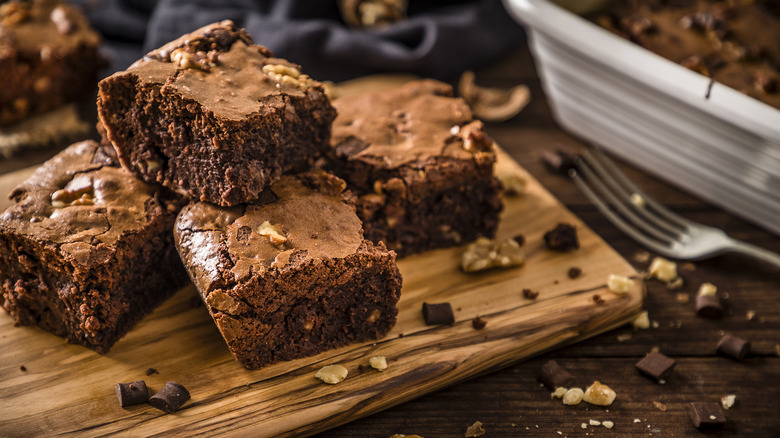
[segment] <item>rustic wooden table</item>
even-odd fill
[[[388,437],[394,434],[417,434],[426,438],[463,436],[468,426],[479,420],[489,436],[700,436],[689,419],[688,403],[696,401],[719,401],[723,395],[736,394],[736,404],[726,412],[727,427],[708,435],[766,437],[780,435],[780,270],[735,256],[725,256],[679,267],[686,284],[679,290],[669,291],[661,282],[647,281],[646,306],[654,327],[643,331],[627,326],[604,334],[401,405],[323,433],[321,437]],[[546,171],[540,161],[542,151],[563,148],[576,151],[584,144],[561,130],[553,121],[528,49],[522,47],[500,62],[477,72],[478,83],[504,87],[523,82],[531,87],[533,101],[518,118],[488,127],[490,133],[513,157],[579,217],[641,271],[648,266],[635,258],[643,249],[612,226],[578,191],[569,181]],[[628,166],[622,167],[646,192],[691,219],[722,228],[735,237],[780,253],[780,238]],[[614,404],[606,409],[584,403],[570,407],[550,398],[550,391],[540,386],[535,377],[542,364],[553,358],[575,375],[582,386],[598,380],[612,387],[618,394]],[[712,282],[724,293],[727,315],[719,321],[695,317],[694,297],[700,283]],[[678,361],[673,374],[663,386],[640,375],[633,365],[654,347]],[[715,354],[716,343],[725,331],[753,341],[753,353],[740,363]],[[45,151],[0,161],[0,174],[41,162],[53,153]],[[592,420],[615,422],[612,429],[588,424]],[[687,294],[691,301],[682,304],[676,295]],[[748,318],[748,312],[755,312],[755,318]]]

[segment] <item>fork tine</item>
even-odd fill
[[[595,188],[594,194],[598,194],[604,200],[607,207],[614,210],[621,215],[640,232],[645,234],[667,244],[676,239],[679,234],[674,231],[670,231],[660,228],[655,224],[636,213],[642,210],[626,199],[621,201],[615,193],[616,188],[605,182],[605,176],[590,166],[590,162],[585,158],[579,160],[577,164],[581,172],[584,179],[587,180],[591,187]]]
[[[684,231],[692,225],[691,221],[673,212],[647,195],[630,180],[617,166],[600,148],[596,147],[587,152],[588,155],[598,161],[602,167],[624,187],[626,188],[629,193],[636,193],[642,197],[647,205],[651,207],[656,213],[673,222],[682,228],[679,232]]]
[[[627,222],[613,211],[590,187],[584,180],[578,169],[570,169],[569,174],[572,179],[579,188],[586,196],[601,212],[612,223],[623,232],[646,247],[656,252],[663,253],[667,253],[669,249],[666,242],[653,239],[640,232],[632,225]]]

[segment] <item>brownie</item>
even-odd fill
[[[14,0],[0,3],[0,78],[4,79],[0,92],[0,126],[14,123],[34,114],[54,109],[68,102],[93,100],[97,81],[97,72],[105,63],[98,53],[99,37],[79,10],[58,0],[34,0],[24,1]]]
[[[266,192],[261,202],[228,208],[202,202],[189,205],[182,210],[175,225],[175,240],[182,260],[235,359],[250,370],[278,362],[312,355],[356,341],[377,339],[385,335],[394,325],[398,311],[396,305],[400,296],[401,278],[395,262],[395,254],[380,243],[375,245],[363,238],[361,224],[344,190],[344,181],[326,173],[309,173],[284,176]]]
[[[339,114],[333,125],[333,134],[326,167],[347,181],[350,189],[358,196],[356,203],[358,216],[363,220],[366,238],[374,242],[383,242],[401,256],[466,243],[480,236],[492,237],[497,227],[501,209],[500,184],[494,176],[495,152],[493,142],[484,131],[482,123],[474,118],[470,109],[463,99],[452,97],[452,87],[434,80],[417,80],[396,88],[339,98],[333,103]]]
[[[325,94],[322,85],[299,71],[300,67],[282,59],[274,58],[267,48],[253,44],[250,35],[228,20],[203,27],[151,52],[128,68],[101,81],[99,85],[98,112],[123,166],[147,182],[157,182],[195,200],[206,201],[223,206],[232,206],[257,199],[262,190],[277,180],[285,172],[306,167],[327,147],[335,112]]]
[[[180,197],[138,180],[113,162],[111,155],[94,142],[86,141],[72,145],[45,163],[28,179],[11,192],[13,203],[0,217],[0,282],[3,299],[2,306],[19,325],[37,325],[72,342],[104,353],[141,318],[187,282],[187,276],[173,244],[173,222],[182,202]]]
[[[595,16],[594,20],[604,27],[628,39],[657,54],[775,107],[780,109],[780,13],[772,1],[758,2],[751,0],[716,1],[712,0],[691,0],[671,2],[667,0],[622,0],[615,3],[606,11]]]

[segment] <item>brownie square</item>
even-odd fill
[[[86,141],[72,145],[42,165],[34,174],[10,193],[14,203],[0,215],[0,282],[3,299],[2,306],[19,325],[35,325],[73,342],[104,353],[141,318],[187,282],[187,276],[173,244],[173,222],[182,202],[179,197],[136,179],[114,163],[110,155],[94,142]]]
[[[346,180],[350,189],[357,195],[357,214],[364,221],[365,237],[374,242],[382,242],[402,256],[433,249],[462,244],[482,236],[493,237],[501,210],[500,185],[493,173],[496,158],[493,141],[485,134],[482,123],[474,118],[470,108],[462,99],[452,97],[452,89],[449,85],[432,80],[418,80],[392,89],[338,98],[333,103],[339,114],[333,125],[332,148],[324,166]]]
[[[300,67],[282,59],[273,58],[271,52],[263,46],[253,45],[250,35],[228,20],[201,28],[151,52],[128,68],[105,79],[99,83],[98,112],[123,166],[147,182],[157,182],[193,199],[228,206],[255,200],[264,188],[276,181],[282,173],[299,167],[306,168],[327,145],[335,113],[321,84],[301,73]]]
[[[58,0],[34,0],[24,1],[14,0],[0,4],[0,77],[3,81],[0,91],[0,126],[15,123],[31,115],[53,109],[72,101],[94,99],[94,92],[97,81],[97,72],[105,63],[98,53],[100,38],[79,10]]]
[[[311,172],[295,176],[285,175],[266,192],[263,202],[225,209],[208,203],[196,203],[183,208],[174,227],[176,245],[192,279],[233,355],[243,366],[253,369],[281,361],[304,357],[353,342],[381,338],[395,325],[402,279],[395,263],[395,253],[387,250],[383,244],[375,245],[363,238],[361,224],[343,191],[345,184],[342,180],[326,173]]]

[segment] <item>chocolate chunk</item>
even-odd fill
[[[427,325],[453,324],[455,321],[453,311],[450,303],[440,303],[430,304],[424,302],[422,310],[425,321]]]
[[[159,373],[156,369],[152,368],[148,368],[145,375],[150,376],[153,374],[159,374]]]
[[[472,325],[475,329],[479,330],[483,329],[487,325],[487,321],[478,316],[472,319]]]
[[[546,151],[542,153],[542,160],[545,166],[550,172],[567,176],[570,169],[576,169],[576,164],[574,158],[569,153],[559,150],[554,152],[550,151]]]
[[[549,231],[544,234],[544,242],[549,249],[557,251],[566,252],[580,248],[579,247],[578,237],[575,226],[565,223],[559,223],[555,228]]]
[[[690,412],[692,421],[695,427],[701,429],[713,429],[723,427],[726,423],[726,419],[719,404],[714,402],[693,402],[690,406]]]
[[[572,267],[568,270],[567,274],[570,279],[575,279],[579,277],[582,273],[582,269],[578,267]]]
[[[725,334],[719,342],[717,347],[717,351],[722,354],[741,361],[749,352],[752,344],[748,341],[730,334]]]
[[[175,412],[190,398],[190,394],[185,387],[178,383],[173,381],[168,381],[164,387],[149,399],[149,404],[158,409],[170,414]]]
[[[559,387],[569,388],[575,384],[575,377],[568,371],[562,367],[554,360],[550,360],[543,365],[537,378],[542,383],[551,390],[554,390]]]
[[[656,380],[662,382],[670,375],[676,363],[674,360],[658,352],[650,352],[634,366],[643,374]]]
[[[717,295],[698,295],[696,299],[696,312],[698,316],[710,319],[720,319],[723,315],[723,308],[720,299]]]
[[[121,407],[125,407],[149,402],[149,396],[147,387],[144,381],[141,380],[129,383],[117,383],[115,386],[115,390]]]

